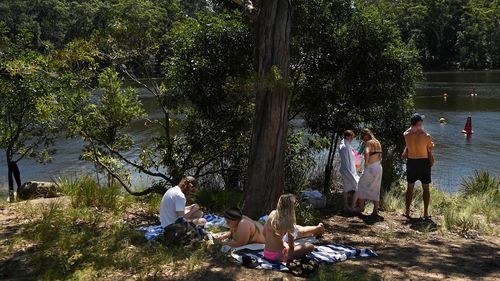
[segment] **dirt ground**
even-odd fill
[[[439,230],[438,223],[440,218],[434,218],[434,222],[426,222],[417,219],[409,220],[400,215],[381,211],[384,220],[379,222],[372,222],[365,218],[356,216],[328,215],[329,211],[325,209],[323,221],[327,230],[320,242],[327,243],[338,243],[363,248],[371,248],[380,256],[376,258],[349,260],[341,264],[357,272],[369,272],[385,280],[500,280],[500,239],[496,237],[488,237],[477,235],[468,235],[474,239],[467,239],[460,235]],[[202,269],[191,273],[166,271],[161,279],[170,280],[304,280],[290,274],[244,268],[229,260],[222,261],[218,258],[209,258]],[[0,206],[0,247],[9,239],[13,239],[21,228],[23,221],[10,206],[5,204]],[[0,257],[0,266],[6,262],[12,262],[12,258]],[[116,279],[134,279],[120,274]],[[23,255],[18,253],[17,257],[22,261]],[[140,215],[134,219],[141,219]],[[330,265],[335,267],[340,265]]]

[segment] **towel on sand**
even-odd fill
[[[324,263],[331,264],[344,261],[349,259],[375,257],[379,256],[376,253],[369,249],[360,249],[348,246],[336,244],[327,244],[329,245],[315,246],[315,250],[311,253],[307,255],[307,258],[313,259],[319,263]],[[247,256],[253,258],[255,261],[254,268],[281,271],[289,271],[285,263],[274,262],[264,259],[262,250],[257,250],[241,249],[231,253],[231,256],[241,264],[243,263],[243,259]]]

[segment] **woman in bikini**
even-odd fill
[[[219,240],[231,239],[223,244],[233,247],[239,247],[247,244],[258,243],[264,243],[265,239],[263,235],[263,225],[242,214],[242,211],[236,207],[232,207],[227,210],[224,214],[225,220],[230,229],[231,230],[216,238]]]
[[[355,200],[353,200],[352,211],[362,213],[365,209],[365,200],[369,200],[373,202],[374,206],[371,216],[378,218],[378,213],[379,205],[382,174],[382,167],[381,163],[382,157],[382,148],[380,143],[369,129],[363,129],[361,132],[361,138],[365,146],[364,154],[365,164],[363,173],[358,184],[358,189],[355,195]],[[358,206],[354,206],[357,200]]]
[[[265,238],[264,258],[265,258],[271,261],[286,262],[303,256],[313,251],[315,246],[311,244],[299,245],[295,245],[294,241],[295,239],[293,234],[296,221],[295,212],[295,197],[291,194],[285,194],[280,197],[277,206],[277,208],[270,213],[263,230]],[[288,235],[288,240],[285,244],[283,240],[283,236]]]
[[[257,222],[246,216],[242,215],[242,211],[236,207],[231,207],[224,213],[224,217],[230,230],[215,239],[222,240],[230,239],[229,241],[223,243],[233,247],[239,247],[247,244],[258,243],[265,244],[265,239],[263,233],[263,225],[259,222]],[[309,237],[320,236],[324,234],[325,230],[323,223],[320,223],[315,226],[307,226],[295,225],[293,235],[295,240],[297,239]],[[288,235],[284,235],[283,238],[284,242],[288,242]]]

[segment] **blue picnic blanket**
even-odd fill
[[[329,245],[316,246],[314,251],[306,256],[320,263],[331,264],[344,261],[349,259],[375,257],[379,256],[375,252],[369,249],[360,249],[344,245],[336,244],[327,244]],[[275,262],[267,260],[263,257],[263,251],[240,250],[231,253],[231,256],[241,264],[243,263],[243,259],[245,256],[249,256],[255,259],[257,266],[254,268],[262,269],[280,271],[289,271],[285,263]]]
[[[150,226],[141,226],[137,228],[138,231],[143,232],[146,239],[148,240],[152,240],[156,238],[163,233],[164,229],[159,225],[154,225]],[[205,225],[205,228],[212,226],[225,226],[226,222],[224,218],[216,215],[211,214],[207,214],[203,216],[207,222]]]
[[[205,228],[208,228],[213,226],[226,227],[227,227],[226,221],[224,217],[219,216],[212,214],[205,214],[203,218],[206,220]]]

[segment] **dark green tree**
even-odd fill
[[[337,143],[343,131],[347,129],[366,127],[372,128],[381,140],[384,150],[385,185],[391,184],[401,172],[398,156],[402,146],[402,134],[407,124],[406,120],[412,109],[412,97],[414,93],[414,84],[419,77],[420,71],[415,51],[401,41],[397,27],[383,19],[376,9],[368,9],[352,8],[347,0],[334,2],[318,0],[301,2],[297,11],[298,24],[297,29],[302,36],[293,47],[296,51],[293,60],[295,81],[297,85],[293,87],[295,106],[303,115],[311,132],[330,139],[330,145],[328,161],[325,171],[325,192],[329,192],[331,171]],[[321,24],[311,25],[306,23],[314,22],[313,17]]]
[[[32,34],[26,30],[22,30],[13,41],[5,37],[8,32],[5,25],[0,21],[0,40],[2,48],[0,54],[0,148],[5,151],[8,176],[9,195],[12,203],[14,187],[14,171],[18,172],[17,163],[25,157],[30,157],[43,162],[48,161],[54,151],[49,149],[53,143],[59,124],[58,114],[63,110],[59,102],[62,92],[52,68],[49,62],[50,58],[39,54],[32,50]]]

